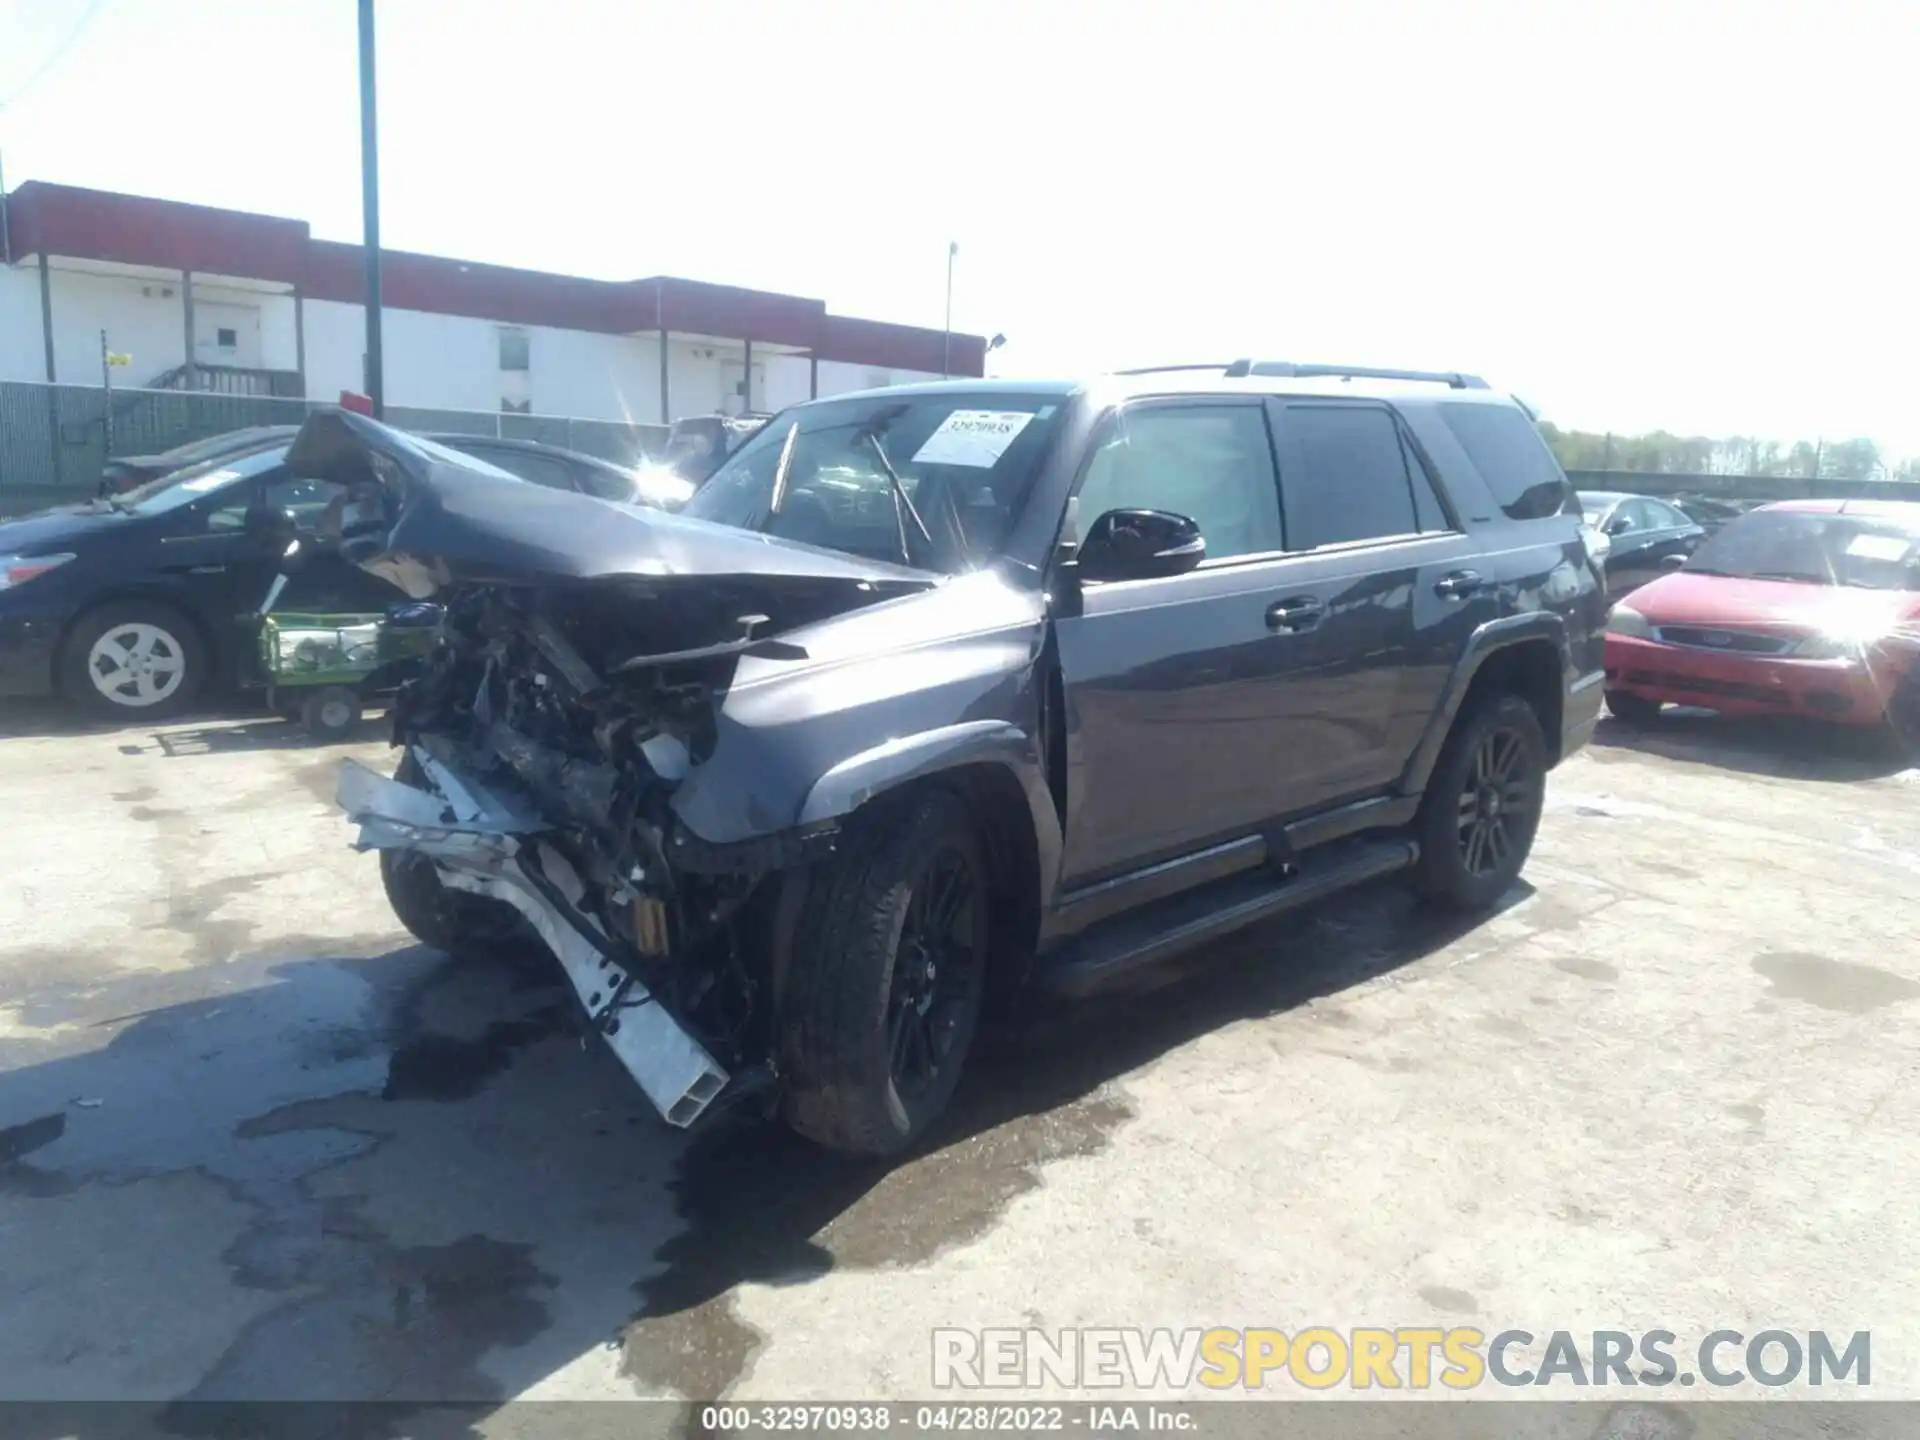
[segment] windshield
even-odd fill
[[[1884,590],[1920,589],[1920,526],[1879,517],[1794,511],[1760,511],[1735,519],[1701,545],[1684,568],[1690,572]]]
[[[113,497],[108,503],[116,510],[141,515],[153,515],[174,509],[241,480],[265,473],[283,464],[288,446],[281,445],[236,458],[231,457],[175,471]]]
[[[883,394],[799,406],[767,423],[690,498],[680,513],[872,559],[948,573],[970,569],[997,552],[1022,505],[1058,416],[1060,396],[994,392],[944,392],[890,398]],[[776,508],[774,481],[788,451]]]

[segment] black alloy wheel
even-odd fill
[[[1516,852],[1530,841],[1539,798],[1527,759],[1527,745],[1517,728],[1505,727],[1491,729],[1479,737],[1458,803],[1458,840],[1462,864],[1469,875],[1482,878],[1502,872]]]
[[[983,963],[975,914],[980,888],[968,856],[951,847],[934,853],[914,883],[902,922],[889,991],[887,1022],[889,1072],[899,1097],[910,1105],[935,1089],[960,1037],[968,1030]]]

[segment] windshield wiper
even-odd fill
[[[1825,583],[1825,577],[1798,572],[1751,572],[1746,578],[1794,583],[1818,584]]]
[[[784,501],[788,475],[797,439],[799,426],[797,420],[790,427],[781,449],[772,481],[768,515],[769,520],[779,515]]]
[[[889,460],[880,439],[880,433],[906,407],[898,407],[890,412],[883,412],[861,427],[856,438],[864,439],[871,445],[890,484],[894,501],[895,515],[903,562],[910,567],[914,565],[905,523],[905,516],[910,516],[929,550],[933,549],[932,536],[907,493],[903,481]]]

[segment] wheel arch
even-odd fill
[[[1550,767],[1561,759],[1565,696],[1572,667],[1565,619],[1553,612],[1532,612],[1493,620],[1477,629],[1451,671],[1442,697],[1401,780],[1401,792],[1409,795],[1423,792],[1446,740],[1459,718],[1480,695],[1498,691],[1517,694],[1533,705],[1545,739]]]
[[[941,783],[957,789],[986,824],[1006,827],[998,839],[1003,852],[1019,856],[1011,863],[1036,912],[1049,902],[1058,870],[1062,842],[1060,824],[1046,770],[1035,738],[1009,721],[983,720],[960,723],[884,742],[840,761],[812,784],[803,806],[799,822],[804,826],[844,817],[904,787],[921,783]]]

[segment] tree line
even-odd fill
[[[1561,429],[1550,422],[1541,422],[1540,429],[1566,470],[1778,476],[1854,480],[1920,480],[1920,456],[1897,463],[1869,438],[1786,442],[1741,436],[1721,438],[1676,435],[1662,430],[1633,436]]]

